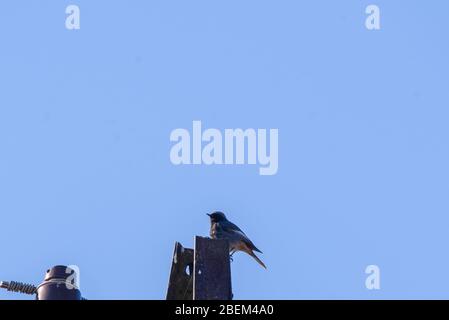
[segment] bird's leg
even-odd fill
[[[233,262],[233,255],[235,252],[235,251],[233,248],[230,252],[230,253],[229,257],[231,262]]]

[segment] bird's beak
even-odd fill
[[[208,215],[210,217],[212,215],[208,213],[205,215]]]

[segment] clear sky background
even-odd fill
[[[40,283],[48,266],[73,263],[81,268],[81,291],[88,299],[164,299],[175,241],[192,248],[194,235],[208,235],[209,221],[205,213],[219,208],[244,230],[261,250],[269,270],[264,270],[248,256],[237,253],[231,266],[235,299],[370,298],[449,298],[449,215],[449,1],[316,1],[197,1],[16,1],[2,1],[0,8],[0,279]],[[279,170],[276,176],[259,176],[257,166],[173,166],[169,160],[171,130],[178,128],[191,128],[193,120],[201,120],[204,128],[279,128]],[[71,3],[81,6],[81,30],[71,32],[65,28],[65,7]],[[368,31],[365,27],[365,6],[376,3],[381,9],[381,31]],[[365,266],[376,263],[381,269],[381,290],[370,291],[365,288]],[[0,299],[29,297],[0,291]]]

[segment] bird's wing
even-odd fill
[[[229,221],[226,221],[223,225],[224,229],[229,232],[235,231],[240,233],[246,237],[246,235],[238,226],[233,223]]]
[[[227,222],[221,224],[222,227],[225,232],[238,234],[243,241],[247,244],[249,248],[255,251],[262,253],[253,243],[239,227],[233,223],[229,221],[225,221]]]

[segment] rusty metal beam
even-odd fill
[[[185,248],[178,242],[176,242],[175,245],[168,287],[166,299],[169,300],[193,300],[193,255],[194,257],[193,249]]]
[[[232,300],[231,276],[229,250],[229,244],[227,240],[218,240],[196,236],[195,239],[193,285],[193,300]]]

